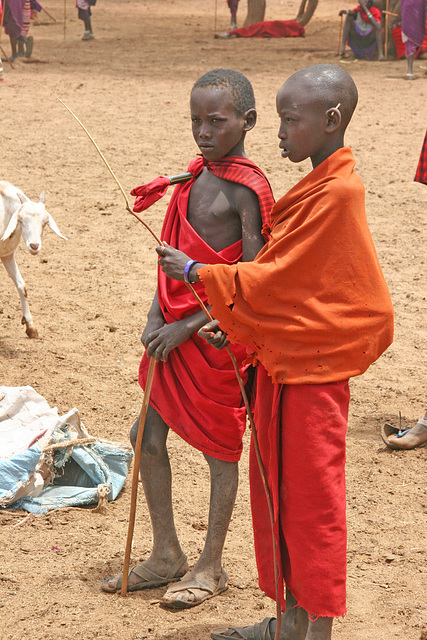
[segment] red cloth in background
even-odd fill
[[[395,44],[397,56],[399,59],[405,56],[405,45],[402,40],[401,34],[402,30],[400,25],[395,25],[392,30],[392,36]],[[418,58],[421,53],[427,52],[427,34],[426,32],[426,36],[421,46],[415,55],[415,58]],[[427,26],[425,30],[427,31]]]
[[[301,607],[311,615],[335,617],[344,615],[346,608],[346,512],[345,475],[345,443],[349,398],[348,381],[315,385],[274,385],[263,367],[259,365],[257,371],[254,420],[256,425],[260,450],[273,503],[275,537],[281,584],[283,579]],[[250,464],[251,501],[255,547],[260,588],[271,598],[275,599],[275,581],[271,531],[266,498],[254,450],[251,445]],[[285,606],[283,590],[278,587],[283,610]]]
[[[235,29],[230,31],[229,33],[238,37],[259,37],[272,38],[295,37],[300,37],[305,35],[305,29],[299,23],[294,20],[288,21],[262,21],[248,26]]]
[[[381,22],[381,17],[382,15],[380,10],[373,6],[369,10],[373,17],[377,22]],[[360,5],[359,5],[352,11],[356,11],[359,12],[361,17],[364,22],[368,23],[371,21],[370,20],[366,12],[361,9]]]
[[[159,362],[156,366],[150,398],[150,403],[168,425],[187,442],[204,453],[221,460],[238,461],[242,450],[242,437],[245,429],[246,415],[239,386],[231,360],[226,350],[216,351],[195,333],[190,338],[171,352],[167,362]],[[205,166],[202,157],[191,162],[188,169],[194,177],[187,182],[176,186],[166,213],[161,238],[170,245],[183,251],[203,263],[221,263],[231,265],[242,258],[242,244],[241,240],[219,252],[210,247],[196,232],[187,220],[187,210],[191,187]],[[274,201],[267,179],[254,163],[245,158],[233,156],[218,162],[208,164],[207,169],[222,178],[252,188],[258,196],[264,223],[269,220],[268,212]],[[158,298],[166,323],[172,323],[200,311],[198,303],[184,283],[168,278],[159,267],[158,272]],[[245,372],[248,366],[242,364],[247,355],[245,346],[232,346],[243,380],[247,378]],[[139,380],[141,387],[145,387],[149,362],[145,353],[141,361]],[[208,303],[203,285],[199,282],[193,286],[204,303]]]

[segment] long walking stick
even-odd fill
[[[273,542],[273,555],[275,580],[277,619],[274,640],[279,640],[281,625],[281,609],[279,597],[279,576],[276,543],[273,530],[274,516],[272,501],[266,478],[258,443],[255,425],[246,392],[238,367],[235,357],[227,345],[226,349],[230,356],[234,367],[252,431],[254,445],[256,456],[268,506]],[[121,185],[110,166],[95,141],[86,128],[69,107],[59,98],[58,99],[71,114],[83,129],[95,147],[126,200],[126,209],[141,222],[157,241],[159,245],[163,245],[163,243],[146,222],[131,210],[128,199]],[[186,283],[195,298],[209,320],[213,320],[212,316],[190,283]],[[126,595],[127,591],[127,576],[129,567],[129,563],[124,569],[122,579],[121,595]],[[175,183],[188,180],[190,176],[187,172],[174,177],[171,181]],[[128,538],[129,555],[132,542],[133,528],[132,526],[132,533]],[[139,472],[139,461],[137,466],[135,460],[135,467]],[[126,586],[124,589],[124,580],[126,580]],[[148,378],[147,380],[146,395],[148,386]],[[140,434],[140,429],[138,429],[138,438]],[[133,477],[135,478],[135,468]]]
[[[43,7],[42,6],[42,11],[44,11],[53,22],[57,22],[57,20]]]
[[[274,520],[274,511],[271,496],[267,482],[264,468],[258,442],[257,432],[245,387],[241,376],[235,356],[227,344],[226,349],[231,359],[239,385],[242,397],[244,402],[252,433],[254,448],[267,502],[271,529],[273,549],[273,555],[275,582],[276,608],[276,627],[274,640],[279,640],[281,628],[281,606],[279,596],[279,571],[276,547],[276,543],[273,526]],[[212,322],[213,318],[193,287],[190,283],[186,283],[201,307],[208,319]]]
[[[134,464],[132,482],[131,499],[127,539],[122,578],[121,590],[120,594],[124,597],[127,593],[128,577],[131,551],[135,520],[137,495],[138,488],[139,472],[141,452],[141,448],[144,430],[149,400],[156,362],[155,358],[151,356],[150,360],[144,397],[141,412],[139,418],[138,429],[134,455]]]

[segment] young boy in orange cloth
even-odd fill
[[[379,264],[366,219],[363,184],[354,171],[355,162],[351,150],[344,146],[344,134],[357,103],[357,89],[350,75],[337,65],[321,64],[302,69],[287,80],[277,94],[277,110],[280,118],[279,139],[283,157],[297,163],[310,157],[314,169],[274,205],[271,214],[271,237],[252,263],[227,266],[193,264],[189,272],[190,281],[203,282],[215,319],[200,331],[216,347],[224,346],[224,334],[216,329],[220,325],[230,341],[246,345],[257,367],[254,418],[274,511],[274,534],[281,583],[286,584],[286,603],[281,585],[278,590],[283,613],[280,638],[288,640],[330,640],[333,617],[345,615],[346,603],[345,441],[349,398],[348,378],[363,373],[391,343],[393,331],[393,312],[389,293]],[[252,448],[250,475],[254,536],[260,588],[275,599],[273,549],[267,503]],[[251,627],[218,629],[211,633],[213,639],[273,640],[277,620],[268,618]],[[171,247],[157,247],[161,266],[167,275],[180,281],[189,257]]]
[[[169,280],[159,269],[157,290],[142,337],[146,352],[141,362],[139,382],[145,388],[150,357],[157,359],[142,445],[140,471],[152,523],[154,543],[151,557],[131,570],[128,582],[128,590],[154,588],[174,581],[160,602],[163,607],[182,610],[196,605],[227,589],[227,575],[222,567],[221,556],[237,492],[238,468],[246,422],[245,410],[232,363],[227,353],[213,350],[197,333],[207,319],[185,284]],[[246,157],[244,147],[246,133],[256,124],[255,98],[251,84],[243,74],[233,70],[215,69],[202,76],[193,86],[190,103],[193,135],[202,155],[190,163],[188,170],[192,176],[190,180],[176,186],[165,217],[161,239],[185,251],[193,251],[197,259],[204,262],[230,264],[253,259],[263,245],[262,225],[269,221],[269,214],[274,201],[269,183],[259,168]],[[171,472],[166,444],[169,428],[204,454],[210,468],[211,488],[209,520],[204,550],[191,572],[178,539],[174,523],[171,489]],[[233,350],[244,381],[248,376],[245,347],[235,345]],[[145,195],[160,178],[151,184],[135,188],[132,193],[137,196],[135,210],[146,208]],[[115,593],[121,586],[121,576],[104,579],[103,590]],[[131,441],[135,445],[138,420],[131,430]],[[207,303],[203,286],[199,284],[196,288],[201,298]]]

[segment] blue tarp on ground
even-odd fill
[[[92,439],[81,422],[77,409],[73,409],[64,416],[58,416],[56,408],[51,409],[43,398],[30,387],[0,387],[0,508],[23,509],[32,513],[45,513],[50,510],[64,507],[97,504],[101,493],[109,500],[116,499],[124,484],[133,456],[132,450],[114,443]]]

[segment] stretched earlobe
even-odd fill
[[[247,131],[251,130],[255,125],[257,121],[257,113],[256,109],[252,108],[245,112],[243,116],[244,120],[244,130]]]
[[[336,107],[328,109],[326,113],[327,119],[327,131],[332,132],[336,130],[341,125],[342,117],[341,113],[339,109],[340,103]]]

